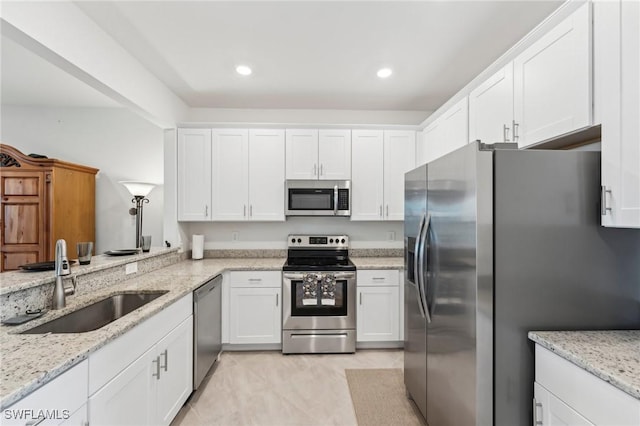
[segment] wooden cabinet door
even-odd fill
[[[513,63],[511,62],[472,91],[469,95],[469,142],[480,140],[485,143],[508,142],[512,140],[511,132],[513,117]]]
[[[157,425],[169,425],[193,390],[193,317],[190,316],[160,341],[155,347],[155,354],[160,356],[160,380],[156,381],[157,389],[155,401],[155,419],[153,423]]]
[[[248,129],[213,129],[212,134],[212,196],[213,210],[212,219],[216,221],[238,221],[247,220],[249,216],[248,198],[249,194],[248,147]]]
[[[231,287],[230,291],[229,326],[229,340],[231,344],[281,343],[281,288],[263,288]]]
[[[602,125],[602,173],[603,207],[601,219],[602,226],[628,228],[640,228],[640,22],[640,4],[636,1],[612,1],[594,3],[596,50],[596,70],[602,70],[596,77],[600,98],[596,100],[601,111]]]
[[[157,365],[158,359],[153,346],[109,382],[89,398],[89,425],[96,426],[129,425],[133,426],[144,425],[153,425],[155,420],[154,409],[154,403],[156,388],[156,382],[160,379],[155,376],[158,371]]]
[[[318,155],[318,130],[310,129],[286,129],[286,179],[318,179],[319,172]]]
[[[384,139],[382,130],[352,130],[352,193],[351,198],[352,202],[351,221],[376,221],[383,220],[384,198]]]
[[[2,270],[16,270],[19,265],[50,260],[46,258],[47,225],[45,216],[46,208],[45,182],[46,172],[18,172],[2,170],[0,177],[1,217],[1,230]]]
[[[384,131],[384,138],[384,219],[400,221],[404,220],[404,174],[415,167],[415,131]]]
[[[514,113],[516,125],[514,136],[520,149],[537,143],[590,125],[592,117],[591,64],[591,4],[586,3],[514,59]]]
[[[351,130],[320,130],[318,138],[318,155],[319,171],[318,178],[322,180],[347,180],[351,179]]]
[[[358,286],[357,325],[357,340],[360,342],[383,341],[397,341],[400,339],[399,292],[399,286]]]
[[[212,150],[210,129],[178,129],[177,155],[178,159],[177,173],[178,221],[206,221],[211,220],[212,208],[211,198],[212,194],[211,182]]]
[[[285,191],[284,187],[285,177],[285,138],[283,130],[273,129],[249,130],[249,168],[248,172],[249,190],[249,219],[260,221],[284,221]]]

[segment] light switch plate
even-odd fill
[[[134,262],[126,264],[125,270],[125,274],[129,275],[127,274],[137,273],[138,269],[137,262]]]
[[[390,241],[395,241],[395,232],[393,231],[388,231],[387,234],[387,240]]]

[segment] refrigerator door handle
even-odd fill
[[[416,290],[418,294],[418,300],[417,300],[419,308],[422,318],[426,318],[426,314],[424,310],[424,303],[422,299],[422,295],[420,277],[420,262],[421,256],[420,251],[420,243],[425,223],[427,218],[425,213],[422,218],[419,225],[418,232],[415,242],[414,251],[416,259],[414,262],[414,277]]]
[[[419,262],[418,289],[422,305],[422,309],[429,324],[431,321],[431,316],[426,295],[425,287],[428,285],[427,279],[424,273],[425,267],[427,264],[427,254],[425,248],[426,240],[431,224],[431,214],[425,214],[425,224],[419,237],[419,245],[418,264]]]

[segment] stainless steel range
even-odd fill
[[[334,236],[306,235],[289,235],[288,240],[288,257],[283,269],[283,325],[282,348],[284,354],[303,353],[355,353],[356,333],[356,266],[348,259],[349,238],[345,235]]]

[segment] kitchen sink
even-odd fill
[[[71,333],[81,333],[96,330],[120,318],[146,304],[167,293],[169,291],[155,291],[157,292],[134,293],[119,293],[106,298],[58,318],[22,332],[21,334]]]

